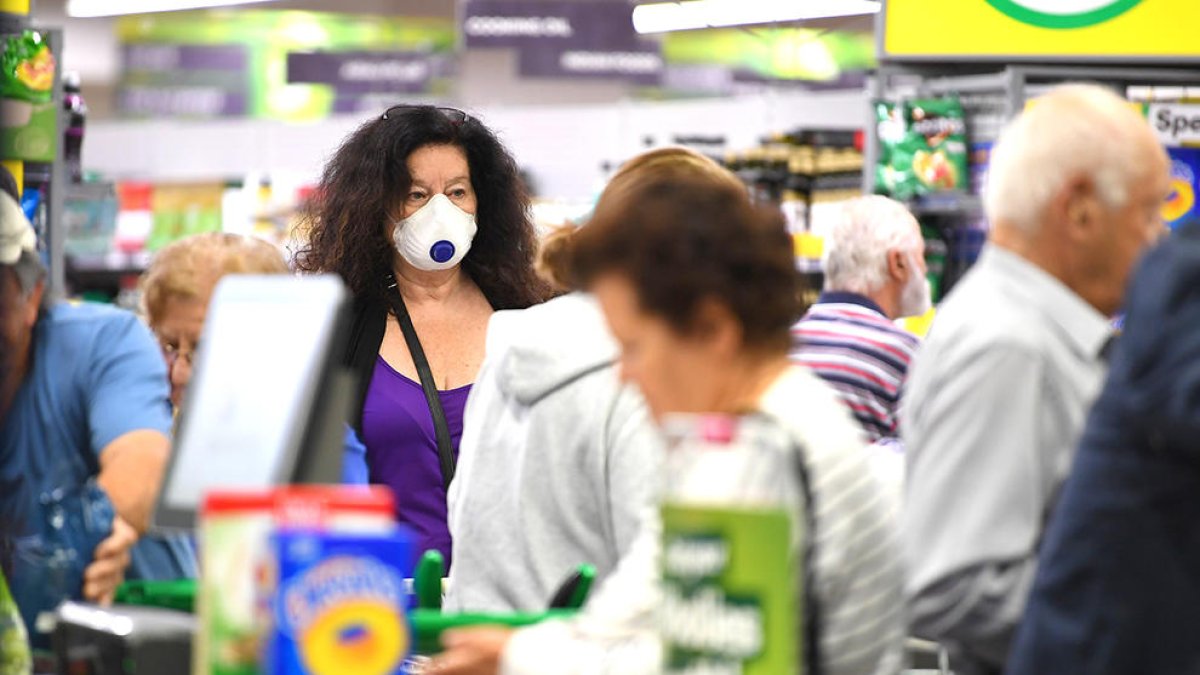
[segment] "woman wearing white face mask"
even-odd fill
[[[446,489],[453,475],[466,400],[482,359],[487,323],[494,310],[524,308],[548,298],[551,289],[532,272],[537,236],[528,215],[528,199],[513,159],[490,131],[475,118],[455,109],[401,105],[364,124],[346,140],[325,168],[316,198],[308,207],[309,242],[296,261],[303,271],[340,273],[355,296],[351,341],[345,361],[358,375],[359,389],[351,422],[366,445],[370,482],[390,485],[395,493],[398,519],[416,531],[422,549],[438,549],[449,560],[451,544],[446,524]]]

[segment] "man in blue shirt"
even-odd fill
[[[171,419],[164,363],[148,330],[133,315],[106,307],[43,303],[45,271],[36,250],[36,236],[12,197],[0,193],[0,532],[13,551],[11,584],[27,624],[68,596],[79,595],[98,602],[110,602],[130,560],[130,549],[148,526],[168,454]]]

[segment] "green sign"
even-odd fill
[[[798,609],[798,561],[792,547],[791,517],[783,509],[717,508],[674,503],[663,506],[663,603],[659,625],[664,643],[664,674],[679,675],[734,673],[745,675],[791,675],[801,672],[801,613]]]
[[[845,71],[866,69],[876,66],[874,38],[868,34],[838,32],[830,33],[804,28],[757,29],[751,32],[734,29],[719,29],[668,33],[664,38],[663,53],[668,64],[716,64],[751,72],[763,78],[809,80],[835,80]]]

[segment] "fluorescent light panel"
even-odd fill
[[[874,14],[881,10],[881,3],[874,0],[691,0],[683,2],[672,2],[638,5],[633,10],[633,24],[638,33],[655,33],[708,28],[771,23],[782,23],[825,18]]]
[[[66,10],[69,17],[83,18],[172,11],[220,7],[269,2],[274,0],[68,0]]]

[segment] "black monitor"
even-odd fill
[[[205,494],[212,489],[260,489],[293,483],[340,483],[342,471],[344,426],[350,410],[352,376],[340,365],[349,332],[349,294],[339,278],[331,275],[301,277],[230,275],[219,282],[210,305],[186,401],[182,409],[171,456],[159,496],[153,525],[160,529],[194,528]]]

